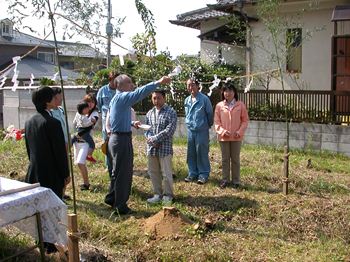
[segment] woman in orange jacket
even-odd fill
[[[223,100],[216,105],[215,110],[214,118],[215,130],[217,134],[221,149],[222,155],[222,167],[223,179],[219,186],[224,189],[232,180],[232,186],[237,189],[240,185],[240,154],[241,142],[243,139],[246,128],[247,128],[249,119],[247,109],[243,102],[239,101],[237,91],[233,83],[229,82],[230,83],[225,83],[222,89],[222,96]],[[230,172],[231,174],[231,180],[230,177]]]

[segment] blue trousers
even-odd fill
[[[189,172],[189,177],[196,179],[199,178],[203,178],[206,180],[208,179],[210,171],[209,150],[209,131],[207,128],[206,130],[194,131],[188,130],[188,134],[187,161]]]

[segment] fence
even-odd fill
[[[343,123],[350,124],[350,92],[330,91],[309,91],[291,90],[285,91],[285,95],[281,90],[271,90],[267,91],[261,90],[254,90],[247,93],[240,93],[240,99],[246,104],[249,111],[250,118],[256,120],[282,121],[285,120],[285,114],[287,114],[287,118],[294,122],[302,122],[325,123],[338,124]]]
[[[284,121],[286,112],[289,120],[293,122],[307,122],[320,123],[339,124],[343,123],[350,124],[350,92],[338,91],[311,91],[291,90],[285,91],[284,96],[282,90],[253,90],[248,93],[244,93],[243,91],[239,91],[239,99],[245,103],[249,112],[250,119],[254,120],[273,121]],[[167,95],[167,103],[173,107],[177,112],[180,117],[184,115],[184,98],[189,95],[184,89],[176,92],[174,99],[169,92]],[[135,110],[142,114],[146,113],[152,106],[150,99],[146,99],[135,106]],[[213,106],[221,100],[221,94],[219,90],[215,90],[210,98]],[[207,93],[207,90],[203,90],[203,93]]]

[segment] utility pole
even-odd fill
[[[111,0],[108,0],[108,14],[106,27],[107,41],[107,68],[110,66],[111,62],[111,39],[113,32],[113,27],[111,23],[112,12],[111,11]]]

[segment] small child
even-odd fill
[[[76,143],[77,142],[84,142],[88,143],[89,147],[89,151],[88,155],[86,159],[94,163],[96,162],[92,155],[95,148],[95,143],[90,133],[91,130],[97,121],[98,117],[96,116],[88,117],[89,111],[89,106],[87,102],[81,101],[83,102],[78,103],[77,108],[77,112],[73,121],[73,125],[77,131],[76,136],[75,134],[72,138],[72,144]]]

